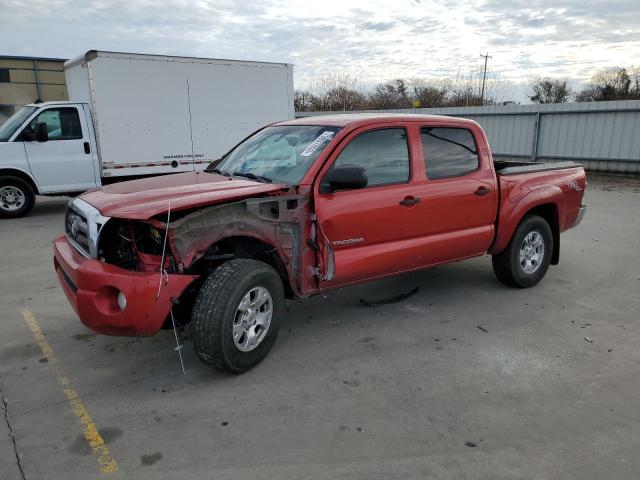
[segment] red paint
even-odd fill
[[[321,291],[489,253],[498,253],[505,249],[522,218],[534,208],[544,205],[552,208],[557,230],[561,232],[572,226],[577,218],[586,185],[584,170],[580,167],[505,176],[496,175],[492,157],[485,134],[478,124],[469,120],[439,116],[395,115],[339,115],[299,119],[280,123],[286,125],[333,125],[343,127],[305,175],[297,192],[304,200],[295,215],[302,234],[296,259],[292,243],[279,244],[272,224],[268,229],[256,224],[250,236],[272,243],[288,273],[292,288],[297,296],[304,297]],[[194,280],[194,276],[172,274],[159,300],[154,300],[160,274],[152,272],[160,266],[151,257],[145,261],[145,272],[129,272],[101,262],[80,257],[62,236],[55,243],[55,263],[65,292],[82,321],[93,330],[111,334],[152,334],[161,326],[169,310],[171,297],[177,297]],[[254,197],[293,194],[293,189],[284,192],[282,186],[204,173],[185,173],[116,184],[86,193],[82,198],[99,209],[104,216],[143,220],[165,212],[170,201],[172,210],[192,209]],[[323,176],[350,140],[362,132],[385,127],[405,127],[409,144],[411,168],[410,180],[406,183],[324,194],[318,189]],[[430,180],[426,177],[420,133],[421,126],[461,127],[469,129],[475,138],[481,163],[476,171],[460,177]],[[210,245],[222,237],[242,235],[242,231],[231,227],[212,238],[202,238],[182,259],[186,269]],[[124,291],[130,302],[125,313],[114,310],[112,287]],[[312,272],[316,269],[327,275],[331,258],[335,260],[335,277],[325,281]],[[67,287],[61,271],[65,272],[79,288],[75,294]],[[409,206],[398,203],[405,198],[420,198],[420,203]],[[317,252],[307,241],[314,236],[321,251]],[[334,241],[354,240],[331,246]],[[480,187],[482,195],[474,194]]]
[[[351,130],[319,171],[318,178],[322,177],[349,141],[355,136],[373,128],[404,126],[407,130],[411,157],[411,178],[408,183],[326,194],[320,194],[317,181],[314,192],[316,211],[324,233],[330,241],[361,237],[365,239],[362,243],[334,247],[336,270],[335,278],[321,286],[329,287],[360,282],[485,253],[493,241],[497,201],[496,182],[491,155],[488,148],[479,148],[480,168],[471,174],[460,177],[429,181],[426,177],[419,130],[421,126],[445,126],[469,128],[481,147],[487,144],[484,134],[475,122],[444,117],[423,117],[416,123],[416,117],[408,116],[400,120],[387,121],[383,116],[374,126],[367,124]],[[408,196],[419,198],[421,202],[411,207],[400,206],[399,201]],[[490,189],[491,193],[481,198],[473,193],[480,185]]]
[[[152,177],[113,184],[85,193],[81,198],[100,210],[103,215],[111,217],[135,219],[147,219],[155,215],[166,212],[170,201],[172,212],[257,196],[281,190],[284,185],[263,183],[237,178],[231,178],[220,175],[203,172],[187,172],[178,174]]]
[[[188,275],[169,275],[168,281],[161,288],[159,296],[156,300],[160,278],[160,273],[150,273],[127,271],[94,259],[87,259],[75,251],[64,235],[54,240],[54,265],[61,285],[73,308],[86,326],[99,333],[122,336],[141,336],[152,335],[159,330],[170,311],[172,298],[179,298],[184,289],[197,277]],[[117,304],[117,291],[121,291],[126,295],[127,303],[125,310],[121,311]],[[73,284],[75,288],[70,287],[69,280]]]
[[[586,186],[586,178],[583,168],[574,168],[565,170],[547,171],[500,177],[500,187],[503,197],[499,211],[497,236],[489,253],[499,253],[506,248],[514,232],[523,216],[529,211],[538,206],[551,204],[555,210],[559,231],[563,232],[573,225],[578,215]],[[581,190],[577,191],[568,187],[571,182],[576,182]]]

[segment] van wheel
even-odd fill
[[[277,337],[284,308],[284,289],[280,276],[271,266],[259,261],[248,259],[237,259],[226,262],[213,271],[205,281],[198,294],[192,312],[192,339],[197,354],[203,362],[217,369],[234,373],[242,373],[252,368],[261,361],[272,347]]]
[[[0,177],[0,218],[18,218],[26,215],[32,208],[35,202],[35,193],[29,184],[20,178],[8,176],[6,177]]]
[[[495,275],[503,283],[510,286],[521,288],[527,288],[536,285],[545,275],[549,267],[553,249],[553,238],[551,228],[545,219],[536,215],[531,215],[524,218],[516,230],[508,247],[502,253],[492,256],[492,262]]]

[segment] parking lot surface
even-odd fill
[[[28,218],[0,221],[3,257],[0,278],[0,480],[119,478],[154,479],[408,479],[412,478],[535,479],[636,479],[640,470],[640,409],[640,183],[600,179],[591,182],[585,199],[589,209],[582,225],[562,236],[561,261],[535,289],[509,289],[494,279],[489,256],[347,289],[288,304],[289,313],[274,349],[258,367],[237,377],[207,369],[196,357],[187,339],[184,350],[186,373],[183,377],[171,331],[148,338],[118,338],[94,335],[79,322],[60,289],[52,265],[51,240],[62,231],[66,199],[43,199]],[[404,301],[375,308],[362,305],[360,298],[372,301],[416,288],[419,292]]]

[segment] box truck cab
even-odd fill
[[[56,195],[77,193],[118,181],[146,176],[199,170],[220,157],[241,140],[265,124],[293,118],[293,72],[290,64],[91,51],[65,63],[65,74],[70,102],[48,102],[24,106],[0,126],[0,217],[18,217],[28,214],[35,201],[35,195]]]
[[[100,184],[99,166],[89,108],[87,104],[68,102],[47,102],[47,103],[27,105],[14,114],[0,128],[0,209],[6,214],[26,212],[32,206],[34,193],[47,194],[79,192],[94,188]]]

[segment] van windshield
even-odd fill
[[[279,126],[267,127],[253,135],[238,145],[213,169],[207,169],[207,171],[229,175],[243,176],[261,181],[282,183],[297,186],[309,168],[320,154],[332,141],[340,127],[299,125],[301,126]]]
[[[16,112],[3,123],[0,127],[0,142],[8,142],[15,132],[38,107],[32,106],[25,106]]]

